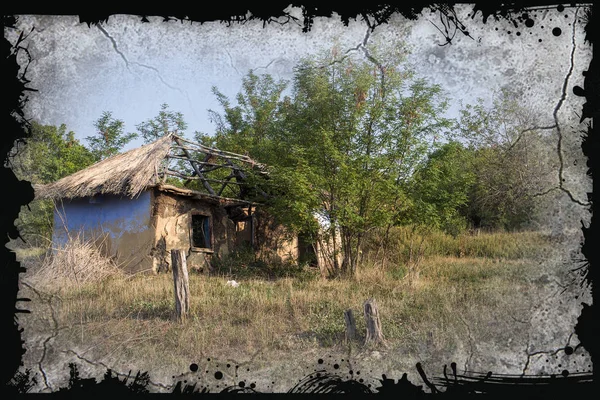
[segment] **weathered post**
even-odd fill
[[[381,325],[377,305],[375,299],[368,299],[364,304],[364,313],[366,325],[366,334],[365,345],[372,343],[385,344],[385,340],[382,332]]]
[[[190,307],[189,296],[189,286],[188,273],[186,263],[186,258],[181,250],[172,249],[171,252],[171,258],[174,282],[175,308],[176,316],[178,320],[183,320],[185,319]]]
[[[344,312],[344,316],[346,324],[346,340],[349,342],[355,339],[356,337],[356,325],[353,313],[351,309],[349,309]]]

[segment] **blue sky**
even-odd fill
[[[162,103],[169,104],[171,110],[182,112],[188,125],[188,137],[196,130],[211,134],[215,130],[209,119],[208,109],[219,109],[210,87],[215,86],[232,98],[240,88],[242,76],[250,69],[282,79],[290,79],[294,65],[302,57],[338,44],[342,50],[353,48],[364,39],[368,27],[364,21],[353,21],[345,28],[337,16],[316,19],[311,32],[303,33],[301,24],[269,24],[265,27],[257,20],[243,24],[162,22],[162,18],[149,18],[151,23],[142,23],[138,16],[116,15],[99,27],[89,27],[75,16],[20,16],[20,29],[29,34],[27,44],[34,60],[29,69],[30,85],[40,91],[32,94],[26,111],[28,116],[47,124],[66,124],[81,140],[94,133],[93,122],[105,111],[111,111],[114,117],[124,120],[127,132],[135,131],[135,125],[156,115]],[[397,15],[370,35],[369,42],[385,42],[404,41],[411,49],[409,60],[419,75],[442,86],[450,98],[449,117],[456,116],[461,103],[474,103],[479,96],[489,103],[494,92],[505,86],[518,89],[523,103],[539,111],[540,123],[552,122],[552,113],[561,94],[562,84],[570,66],[570,54],[573,49],[573,22],[576,9],[568,8],[562,13],[552,10],[539,12],[533,27],[516,29],[506,21],[485,23],[468,17],[470,5],[457,8],[473,39],[458,33],[451,45],[442,46],[444,38],[435,25],[441,27],[438,15],[425,13],[416,21],[408,21]],[[589,64],[591,49],[583,43],[583,23],[575,26],[575,47],[571,86],[583,83],[581,73]],[[568,123],[581,108],[582,100],[569,91],[560,115]],[[564,34],[555,37],[550,30],[559,26]],[[140,145],[141,140],[130,143],[128,149]],[[4,33],[14,39],[19,31]]]

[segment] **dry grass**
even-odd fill
[[[93,196],[99,194],[119,194],[128,196],[133,198],[148,186],[158,183],[157,170],[170,149],[172,139],[171,135],[166,135],[152,143],[105,159],[89,167],[47,185],[34,185],[36,199],[55,199]]]
[[[538,266],[536,260],[526,257],[500,260],[494,257],[458,257],[443,255],[429,255],[417,266],[391,260],[383,268],[380,263],[364,260],[354,280],[326,280],[319,278],[317,270],[296,269],[297,274],[266,279],[253,277],[246,271],[243,275],[233,268],[213,276],[190,274],[191,309],[189,318],[181,324],[174,317],[173,283],[171,274],[150,276],[116,277],[109,273],[91,281],[89,271],[99,271],[99,259],[90,262],[76,274],[71,269],[74,261],[84,259],[73,254],[59,262],[55,257],[53,273],[47,265],[39,273],[47,271],[51,278],[58,268],[80,284],[73,286],[56,286],[58,298],[54,306],[65,341],[101,359],[139,360],[140,368],[150,368],[154,363],[175,365],[197,357],[250,357],[260,352],[259,359],[275,352],[320,348],[341,349],[345,348],[343,311],[351,308],[356,316],[358,332],[364,332],[363,303],[368,298],[375,298],[380,308],[383,332],[392,348],[416,349],[425,342],[432,348],[451,349],[457,346],[457,332],[465,333],[465,319],[479,321],[478,334],[483,337],[501,331],[497,324],[507,324],[522,294],[536,289],[525,276]],[[519,238],[540,250],[539,237],[526,239],[523,233]],[[509,234],[503,238],[473,238],[489,243],[505,243]],[[239,287],[229,287],[226,283],[232,277],[241,283]],[[103,268],[110,272],[113,267],[107,264]],[[361,338],[353,345],[361,347]],[[535,248],[528,251],[535,255]],[[473,327],[469,334],[476,334]]]
[[[28,274],[28,280],[40,288],[48,291],[59,290],[70,290],[75,286],[88,285],[103,281],[110,277],[118,277],[123,275],[121,269],[109,258],[103,255],[98,246],[98,242],[92,239],[84,239],[82,234],[77,234],[71,236],[65,244],[55,246],[48,251],[41,261],[40,265]],[[22,253],[23,257],[28,253]],[[28,251],[35,253],[32,249]]]

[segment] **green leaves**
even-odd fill
[[[97,131],[95,135],[86,137],[90,150],[97,161],[110,157],[119,153],[124,146],[132,140],[138,137],[137,133],[124,133],[124,121],[113,118],[111,112],[105,111],[99,119],[94,122],[94,126]]]
[[[223,109],[222,113],[210,111],[217,128],[215,146],[229,151],[246,152],[255,159],[272,167],[267,183],[274,194],[269,206],[278,219],[293,229],[313,236],[321,234],[315,219],[316,213],[329,217],[332,236],[338,228],[343,238],[342,253],[350,257],[347,262],[353,262],[360,244],[360,237],[371,229],[398,221],[398,213],[407,211],[406,184],[412,172],[426,157],[431,145],[431,134],[443,135],[452,124],[441,116],[446,106],[440,87],[410,78],[412,74],[403,67],[404,56],[392,48],[370,49],[370,58],[351,54],[340,58],[327,54],[302,60],[294,70],[290,95],[282,99],[287,83],[274,81],[269,75],[248,74],[234,105],[215,88],[214,92]]]
[[[34,183],[50,183],[75,172],[90,165],[94,162],[94,155],[76,140],[74,133],[68,130],[64,124],[59,127],[48,125],[43,125],[33,121],[29,131],[29,135],[24,145],[17,145],[18,152],[11,158],[11,166],[19,179],[24,179]]]
[[[457,142],[449,142],[432,153],[425,164],[414,173],[410,187],[411,196],[414,200],[413,219],[415,223],[442,230],[451,234],[458,234],[465,226],[465,218],[458,212],[461,208],[466,206],[469,200],[469,193],[475,181],[475,175],[472,168],[474,156],[474,152],[467,149]]]
[[[512,230],[524,227],[536,220],[536,193],[541,193],[555,185],[555,173],[547,153],[550,146],[538,128],[539,124],[535,113],[517,101],[517,96],[506,89],[497,94],[490,106],[486,106],[481,99],[478,105],[467,105],[461,112],[461,119],[457,131],[458,135],[470,145],[474,152],[473,169],[476,179],[469,193],[469,204],[462,212],[477,226]],[[551,125],[543,129],[552,129]]]
[[[170,111],[168,104],[163,103],[157,116],[139,124],[136,127],[143,137],[145,143],[150,143],[169,133],[180,134],[187,129],[187,125],[183,118],[183,114],[179,112]]]
[[[26,180],[35,184],[45,184],[53,182],[80,170],[94,163],[95,156],[76,139],[73,131],[67,131],[66,125],[57,126],[45,125],[33,121],[30,126],[29,133],[25,143],[16,144],[16,153],[10,157],[10,166],[19,179]],[[21,235],[28,240],[34,241],[43,236],[49,236],[52,228],[53,220],[53,205],[51,201],[35,201],[23,208],[16,222],[17,227]],[[41,245],[48,245],[45,241]]]

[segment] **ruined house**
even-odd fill
[[[188,268],[202,270],[208,268],[215,257],[224,258],[234,249],[246,246],[262,257],[275,257],[281,260],[304,258],[316,261],[315,245],[300,241],[261,209],[260,202],[248,199],[256,196],[257,190],[247,182],[249,170],[259,176],[266,173],[260,165],[249,157],[216,149],[188,141],[173,134],[169,134],[152,143],[103,160],[85,169],[50,184],[35,186],[36,198],[55,200],[53,241],[55,246],[63,244],[74,235],[84,235],[84,239],[92,239],[125,270],[132,273],[147,271],[159,272],[169,270],[171,249],[182,249],[187,256]],[[211,172],[218,170],[222,172],[216,179]],[[237,196],[225,197],[226,192]]]

